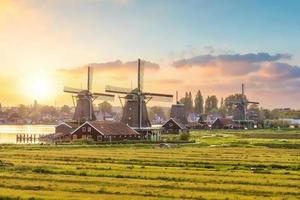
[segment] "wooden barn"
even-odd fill
[[[232,119],[224,118],[219,118],[215,120],[212,125],[212,129],[243,129],[244,127],[239,124],[235,123]]]
[[[210,125],[206,122],[189,122],[186,126],[188,129],[193,130],[205,130],[210,129]]]
[[[71,132],[77,128],[79,127],[78,123],[74,122],[63,122],[61,123],[55,127],[55,132],[54,134],[50,134],[43,137],[43,140],[46,142],[66,142],[71,141]]]
[[[179,121],[173,118],[170,118],[169,120],[162,125],[163,129],[163,133],[166,134],[178,134],[184,132],[188,132],[188,130],[182,123],[178,122]]]
[[[74,122],[63,122],[61,123],[55,127],[55,133],[71,133],[71,131],[72,131],[79,127],[78,123]]]
[[[138,140],[145,139],[143,136],[125,124],[121,122],[103,121],[87,121],[80,126],[71,133],[72,136],[72,140],[83,139],[97,141],[113,141],[134,140]]]

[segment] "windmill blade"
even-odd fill
[[[259,102],[246,101],[245,103],[250,104],[259,104]]]
[[[70,87],[64,87],[64,92],[69,93],[75,93],[76,94],[81,92],[83,90],[79,89],[78,89]]]
[[[90,66],[88,66],[88,81],[87,79],[88,83],[87,81],[87,87],[88,91],[91,91],[92,90],[92,86],[93,74],[93,68]]]
[[[107,85],[105,88],[105,92],[114,93],[123,94],[127,94],[131,93],[131,89],[127,88],[118,87]]]
[[[146,92],[148,93],[142,93],[146,96],[151,96],[148,98],[151,98],[149,99],[153,101],[164,102],[172,102],[173,100],[173,95],[166,94],[152,93]]]
[[[152,96],[150,97],[149,97],[151,101],[162,102],[173,102],[173,97],[158,96]]]
[[[242,101],[230,100],[225,100],[226,103],[238,104],[242,104]]]
[[[138,59],[138,89],[139,87],[140,91],[143,91],[144,87],[144,64],[143,62],[142,64],[140,59]]]
[[[100,93],[95,92],[94,94],[93,92],[93,97],[94,95],[95,99],[100,100],[110,101],[114,101],[114,97],[116,96],[110,94]]]
[[[145,92],[147,93],[142,93],[147,96],[150,96],[155,97],[153,96],[160,97],[166,97],[173,98],[173,95],[167,94],[163,94],[157,93]]]

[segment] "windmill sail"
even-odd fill
[[[225,101],[228,103],[237,105],[234,113],[234,119],[237,120],[247,120],[247,106],[250,104],[259,104],[259,102],[248,101],[246,98],[245,91],[245,84],[242,84],[242,89],[241,93],[242,97],[240,100],[231,100]]]
[[[101,93],[93,93],[93,97],[98,100],[110,101],[114,101],[114,95],[107,94]]]
[[[69,93],[75,93],[76,94],[82,91],[82,89],[78,89],[70,87],[66,87],[65,85],[64,90],[64,92]]]
[[[173,102],[173,95],[155,93],[143,92],[144,86],[144,65],[142,64],[140,59],[138,59],[137,82],[137,88],[133,89],[111,86],[106,86],[105,91],[107,92],[121,94],[125,94],[124,98],[125,102],[123,109],[123,113],[121,121],[131,127],[141,129],[145,127],[152,127],[147,113],[146,100],[151,101],[149,100],[164,102]]]
[[[88,91],[91,91],[92,90],[92,86],[93,74],[93,68],[90,66],[88,66],[88,72],[87,87]]]
[[[108,92],[112,93],[125,94],[129,94],[132,90],[128,88],[119,87],[108,85],[105,87],[105,91]]]
[[[93,101],[97,99],[100,100],[112,101],[114,99],[114,95],[95,92],[93,94],[91,91],[92,87],[92,83],[93,73],[92,69],[89,65],[88,69],[87,80],[87,89],[83,90],[81,89],[77,89],[69,87],[64,87],[64,92],[75,94],[77,94],[76,97],[76,105],[74,114],[73,119],[74,120],[79,121],[77,122],[82,123],[86,121],[91,121],[96,120],[96,118],[93,107]]]
[[[173,100],[173,98],[172,97],[158,96],[152,96],[150,97],[149,97],[151,101],[162,102],[172,102]]]

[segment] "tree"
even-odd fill
[[[220,114],[221,112],[224,116],[226,113],[226,109],[224,99],[222,96],[219,110]]]
[[[191,92],[186,92],[185,95],[185,97],[180,99],[180,103],[184,104],[184,105],[186,112],[192,112],[193,110],[193,103],[192,96]]]
[[[109,115],[112,111],[112,106],[109,102],[105,101],[101,102],[103,103],[98,104],[98,107],[101,113],[103,114],[108,113]]]
[[[150,108],[149,111],[149,118],[151,121],[155,120],[156,117],[159,117],[163,119],[166,119],[166,116],[164,111],[162,107],[158,106],[154,106]]]
[[[21,118],[25,119],[23,118],[26,118],[29,113],[29,108],[22,104],[21,103],[17,109],[18,114]]]
[[[216,96],[214,95],[212,96],[208,96],[205,102],[205,112],[207,113],[214,112],[218,110],[218,100]]]
[[[61,112],[68,113],[68,115],[71,111],[71,108],[67,105],[63,105],[60,110]]]
[[[186,132],[183,132],[185,133],[181,133],[179,136],[179,139],[182,141],[189,141],[190,137],[190,133]]]
[[[204,111],[204,102],[203,97],[199,89],[198,91],[195,98],[194,103],[195,107],[194,111],[198,114],[202,114]]]
[[[47,106],[42,106],[40,111],[43,116],[46,115],[55,116],[57,115],[57,111],[55,107],[46,105]]]

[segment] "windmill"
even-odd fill
[[[170,118],[174,118],[174,119],[183,124],[187,124],[188,123],[187,118],[186,111],[184,105],[185,104],[181,104],[178,99],[178,91],[176,91],[176,104],[173,104],[171,108],[170,117]]]
[[[114,95],[96,92],[91,92],[92,88],[92,69],[89,65],[88,69],[87,84],[87,89],[81,90],[83,89],[79,89],[68,87],[64,87],[64,92],[73,94],[72,99],[73,97],[73,102],[75,106],[75,103],[74,98],[76,98],[76,103],[75,112],[73,118],[73,120],[78,121],[78,123],[82,123],[86,121],[91,121],[96,120],[96,118],[93,107],[93,101],[97,99],[100,100],[113,101],[114,99]]]
[[[242,98],[238,100],[229,100],[225,102],[229,103],[234,104],[236,105],[236,109],[234,117],[234,120],[247,121],[247,106],[250,104],[259,104],[259,102],[255,102],[246,100],[245,91],[245,86],[246,85],[242,84]]]
[[[126,96],[119,96],[120,101],[123,109],[123,113],[121,121],[131,127],[136,128],[140,130],[147,127],[152,127],[148,117],[147,109],[146,105],[150,100],[154,101],[167,102],[173,102],[173,95],[147,92],[143,92],[143,87],[144,83],[143,82],[144,68],[141,64],[140,58],[138,60],[138,71],[137,84],[137,88],[133,89],[124,88],[111,86],[106,86],[106,92],[118,94]],[[121,99],[125,99],[124,107]]]

